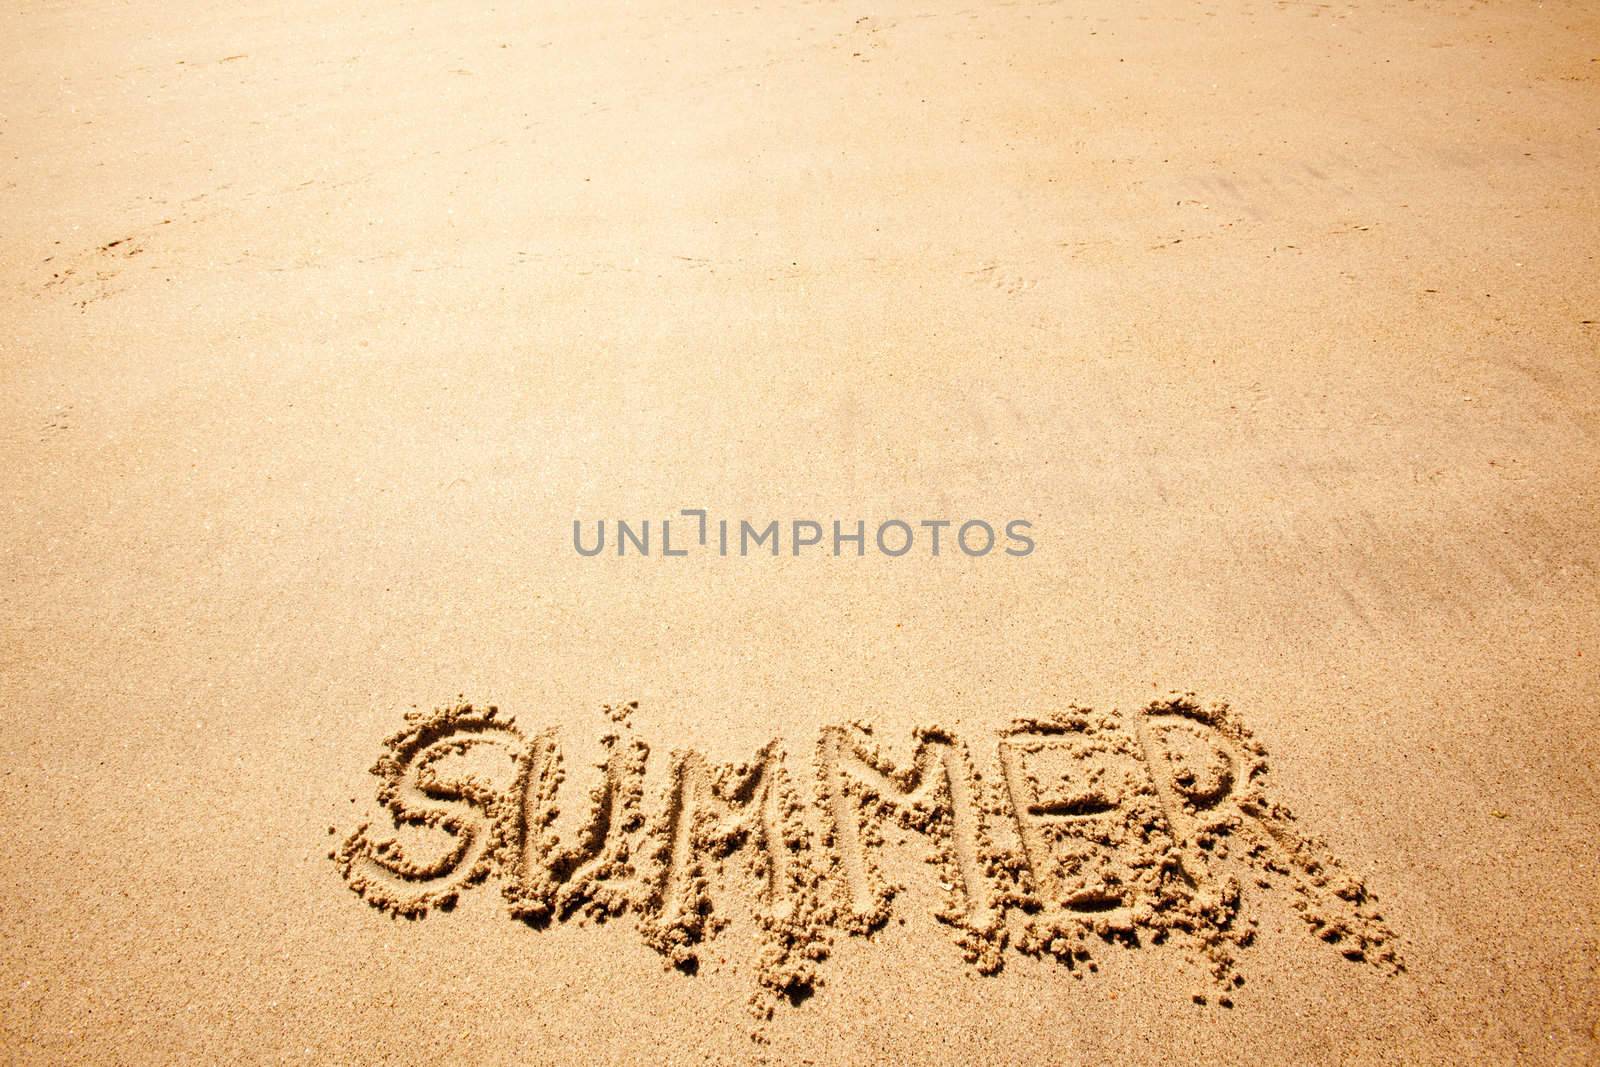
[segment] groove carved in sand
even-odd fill
[[[802,797],[776,740],[742,764],[715,764],[694,750],[673,751],[652,817],[645,801],[650,748],[630,731],[631,705],[605,709],[615,728],[601,738],[605,756],[568,832],[556,831],[562,804],[577,800],[555,731],[526,735],[496,710],[463,704],[411,715],[373,768],[393,833],[363,823],[332,855],[349,886],[378,909],[410,918],[453,906],[463,889],[498,876],[510,914],[536,928],[562,920],[633,917],[645,941],[681,971],[696,971],[705,945],[740,917],[754,923],[756,1011],[810,994],[838,937],[873,937],[903,904],[883,864],[891,835],[914,838],[942,895],[931,916],[952,931],[963,957],[984,974],[1001,970],[1006,949],[1055,958],[1080,978],[1107,946],[1176,945],[1185,959],[1204,970],[1223,1004],[1244,981],[1238,965],[1257,934],[1242,887],[1284,894],[1315,934],[1350,959],[1399,970],[1393,937],[1362,884],[1344,871],[1322,843],[1296,831],[1292,814],[1269,797],[1266,755],[1226,706],[1206,708],[1185,697],[1154,703],[1131,717],[1080,709],[1012,723],[998,735],[992,776],[962,740],[941,727],[918,728],[905,749],[881,745],[866,723],[824,727],[816,743],[814,796]]]

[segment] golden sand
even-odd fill
[[[12,1062],[1592,1062],[1600,1053],[1596,662],[1600,655],[1600,11],[1585,3],[1000,3],[958,4],[212,5],[31,3],[0,12],[0,491],[3,495],[0,1048]]]

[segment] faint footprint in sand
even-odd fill
[[[1008,295],[1017,295],[1031,290],[1038,285],[1038,278],[1013,272],[993,263],[967,273],[982,285]]]
[[[73,404],[65,403],[54,408],[47,420],[41,426],[42,433],[38,440],[45,441],[52,434],[65,432],[72,428],[71,417],[73,409]]]

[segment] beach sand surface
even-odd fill
[[[1600,10],[1587,3],[765,3],[761,4],[87,3],[13,5],[0,19],[0,938],[0,1047],[8,1061],[1057,1063],[1592,1062],[1600,1052],[1600,734],[1594,727],[1600,663]],[[1238,884],[1240,900],[1170,938],[1092,930],[1083,958],[1029,942],[1027,906],[991,928],[947,913],[968,878],[1028,877],[1012,833],[1048,834],[1198,789],[1136,743],[1052,750],[1071,708],[1093,708],[1127,736],[1174,692],[1227,712],[1266,754],[1274,816],[1242,800],[1253,751],[1190,724],[1237,824],[1213,881],[1181,814],[1128,821],[1091,865],[1157,856],[1171,901]],[[629,879],[601,880],[553,922],[512,917],[505,866],[402,919],[413,885],[362,881],[388,838],[424,867],[455,840],[484,851],[536,737],[558,738],[568,774],[554,824],[570,842],[606,755],[647,744]],[[371,771],[407,718],[462,702],[514,719],[497,754],[432,733],[493,797],[446,800],[457,827],[392,826]],[[869,552],[583,558],[571,523],[662,521],[697,507],[732,521],[867,521]],[[932,759],[970,763],[988,838],[963,845],[956,767],[906,802],[825,789],[828,745],[864,738],[870,725],[886,766],[915,767],[913,730],[933,727]],[[674,794],[673,756],[782,769],[793,804],[707,847]],[[885,519],[1031,521],[1031,555],[881,554],[869,532]],[[1087,768],[1129,767],[1126,792],[1006,809],[1004,775],[1058,757],[1062,789]],[[826,907],[878,885],[828,851],[830,817],[848,822],[893,895],[876,924]],[[817,949],[813,977],[771,990],[773,947]],[[1331,944],[1304,920],[1349,904],[1354,932]],[[802,869],[809,927],[770,886]],[[777,848],[774,818],[802,828],[808,851]],[[1215,953],[1248,928],[1219,986]],[[662,919],[707,907],[707,931]]]

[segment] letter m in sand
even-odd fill
[[[665,807],[652,826],[645,864],[647,892],[644,926],[647,939],[682,969],[692,970],[698,965],[694,946],[724,926],[726,905],[751,899],[747,890],[723,898],[722,908],[715,908],[710,885],[733,863],[743,867],[755,885],[754,918],[773,936],[803,920],[814,921],[809,904],[814,880],[808,858],[809,839],[800,820],[800,808],[785,780],[781,753],[775,741],[762,748],[753,761],[739,765],[711,766],[698,751],[673,752]]]
[[[882,849],[886,819],[893,814],[902,827],[924,834],[930,845],[928,860],[938,871],[944,899],[936,917],[959,931],[958,939],[969,959],[985,969],[999,968],[997,933],[999,914],[984,867],[988,846],[982,806],[975,797],[975,777],[965,748],[945,731],[918,729],[910,761],[897,767],[883,759],[871,734],[863,728],[827,727],[819,739],[818,770],[834,863],[833,873],[847,927],[866,931],[886,923],[896,890],[873,858]]]

